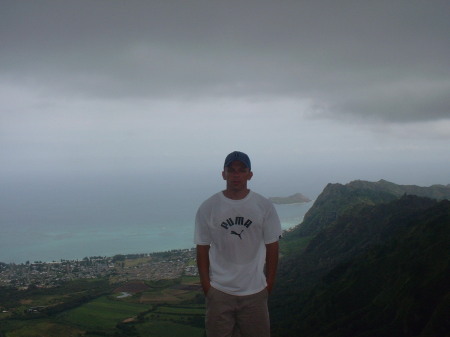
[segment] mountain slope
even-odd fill
[[[289,326],[309,337],[360,336],[443,336],[450,331],[450,326],[447,320],[450,307],[450,274],[449,270],[450,256],[449,244],[450,240],[450,206],[447,201],[447,205],[440,204],[423,213],[418,219],[409,224],[410,229],[400,235],[394,236],[383,245],[376,245],[364,253],[355,256],[338,265],[320,279],[308,294],[295,318]]]
[[[375,192],[360,185],[361,189],[352,188],[353,195],[345,205],[347,191],[342,192],[342,186],[331,186],[340,201],[339,206],[346,211],[334,219],[323,223],[321,229],[313,229],[308,246],[281,258],[278,284],[270,303],[275,336],[339,337],[343,336],[445,336],[450,329],[450,244],[450,201],[439,201],[413,196],[404,196],[396,200],[392,193],[381,189]],[[336,200],[322,199],[324,205],[337,205]],[[303,238],[297,234],[287,240],[294,241]],[[331,192],[327,198],[336,198]],[[380,202],[392,198],[391,202]],[[367,201],[357,203],[355,199]]]
[[[309,236],[314,235],[338,218],[350,210],[356,205],[363,204],[373,205],[381,203],[385,203],[397,199],[403,195],[415,195],[439,200],[450,199],[450,185],[435,185],[428,187],[423,187],[412,185],[399,185],[383,180],[376,182],[372,182],[357,180],[344,185],[340,184],[328,184],[316,200],[314,204],[304,217],[303,223],[291,232],[289,236]]]

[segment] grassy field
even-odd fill
[[[73,327],[47,321],[41,321],[37,322],[29,322],[22,327],[10,332],[6,333],[6,337],[62,337],[60,336],[69,337],[77,337],[82,336],[83,331]]]
[[[88,293],[92,293],[89,287],[91,283],[83,284],[87,289],[82,289],[68,285],[66,289],[52,290],[43,289],[31,294],[27,294],[18,299],[16,311],[0,315],[0,336],[11,337],[88,337],[113,336],[204,337],[204,299],[198,286],[198,278],[186,277],[178,280],[151,282],[145,282],[149,286],[145,290],[127,297],[119,298],[120,293],[101,293],[97,296],[92,296],[79,304],[59,311],[43,311],[39,313],[25,313],[26,307],[41,305],[51,308],[82,297]]]
[[[142,293],[139,299],[140,303],[178,303],[178,302],[190,299],[192,296],[192,292],[187,290],[171,289],[160,289],[150,292],[146,292]]]
[[[204,312],[205,310],[203,305],[191,305],[187,306],[171,305],[159,305],[151,312],[142,317],[142,324],[136,325],[137,330],[141,335],[148,336],[171,337],[175,336],[192,337],[200,337],[204,336],[203,321],[204,323]]]
[[[137,303],[131,303],[113,299],[113,296],[103,296],[81,306],[60,315],[59,319],[68,325],[78,327],[87,330],[114,330],[117,324],[129,318],[135,317],[141,312],[148,310],[148,306]]]

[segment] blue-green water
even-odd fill
[[[195,213],[201,202],[212,193],[203,191],[196,194],[191,192],[171,193],[170,189],[153,189],[148,186],[135,185],[129,188],[119,187],[113,189],[107,186],[99,186],[90,189],[71,186],[70,190],[59,185],[34,188],[29,186],[22,191],[15,189],[3,190],[0,196],[0,262],[22,263],[28,261],[58,261],[62,259],[81,259],[88,256],[112,256],[118,254],[146,253],[194,247],[193,240]],[[303,216],[312,205],[312,202],[303,204],[276,205],[284,230],[302,222]]]

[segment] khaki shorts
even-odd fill
[[[270,323],[267,303],[268,297],[268,293],[266,289],[258,293],[246,296],[237,296],[226,294],[212,287],[208,291],[206,298],[206,329],[208,337],[270,337]]]

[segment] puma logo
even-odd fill
[[[239,236],[240,239],[242,240],[242,239],[241,235],[244,230],[243,229],[240,233],[234,232],[236,231],[231,231],[231,234],[234,235]]]

